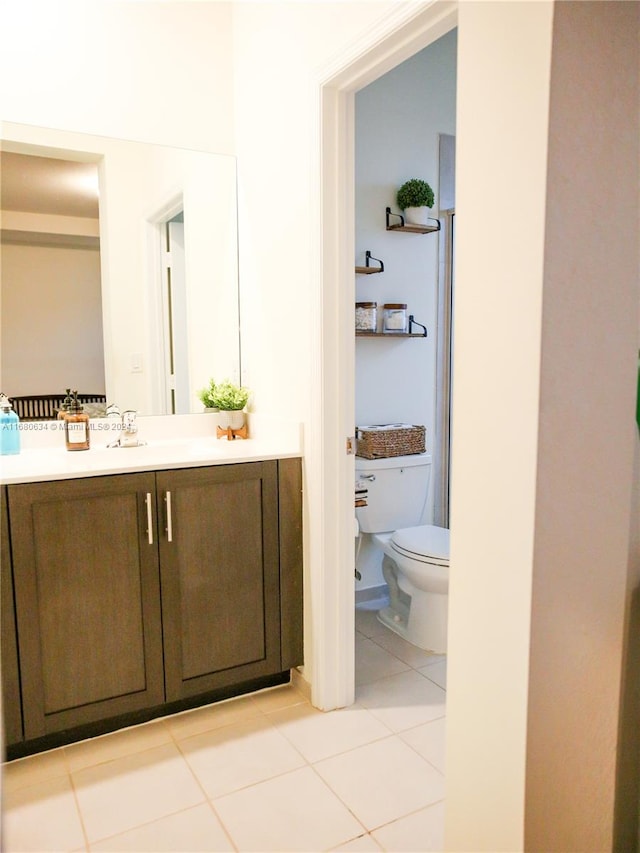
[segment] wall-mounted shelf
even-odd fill
[[[380,332],[356,330],[356,337],[371,337],[392,339],[397,338],[427,338],[427,327],[414,320],[414,315],[409,315],[409,331],[401,333],[395,332]],[[422,332],[412,332],[414,326],[419,326]]]
[[[439,219],[429,219],[436,224],[424,226],[420,225],[406,224],[404,216],[392,212],[388,206],[386,209],[386,230],[391,231],[399,231],[420,234],[424,234],[441,231],[441,224]],[[397,224],[391,224],[390,217],[396,217],[401,221]]]
[[[372,256],[370,251],[368,249],[365,254],[365,266],[356,266],[355,269],[356,274],[372,274],[384,272],[384,263],[380,260]],[[374,267],[370,266],[370,259],[381,265],[378,267]]]
[[[356,337],[372,337],[392,339],[407,338],[423,338],[427,336],[423,333],[388,333],[382,332],[360,331],[356,331]]]

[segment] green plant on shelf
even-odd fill
[[[431,208],[434,203],[434,192],[430,185],[425,181],[421,179],[413,178],[403,184],[397,192],[397,203],[401,210],[405,210],[411,207],[426,207]]]

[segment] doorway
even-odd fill
[[[325,323],[320,340],[318,358],[323,365],[322,378],[323,393],[314,398],[312,421],[323,424],[318,439],[323,466],[316,474],[323,484],[322,499],[325,511],[312,522],[311,537],[317,536],[321,545],[321,560],[336,570],[323,572],[316,617],[325,642],[312,671],[313,702],[317,707],[327,710],[352,704],[354,700],[354,634],[355,595],[353,573],[345,569],[354,561],[352,499],[355,475],[354,456],[345,451],[345,437],[354,434],[355,364],[355,344],[351,321],[355,292],[353,268],[355,255],[354,222],[354,101],[355,93],[453,29],[457,22],[457,3],[444,2],[419,9],[400,9],[386,19],[384,33],[377,32],[376,39],[364,54],[361,45],[345,56],[339,72],[334,70],[320,83],[321,115],[319,162],[323,177],[322,299],[324,313],[341,319],[337,326],[342,331],[336,339],[334,324]],[[331,409],[321,409],[322,396],[333,401]]]
[[[185,414],[190,412],[190,385],[188,319],[185,252],[185,225],[184,202],[181,194],[162,204],[148,220],[148,235],[149,299],[152,312],[152,323],[151,328],[153,343],[151,351],[157,353],[158,357],[152,360],[149,367],[152,376],[153,398],[153,411],[159,414]]]
[[[165,372],[165,397],[167,414],[186,414],[190,412],[190,393],[188,351],[188,325],[185,262],[184,211],[181,211],[164,224],[164,249],[162,263],[162,289],[164,346],[162,360]]]
[[[400,528],[420,523],[447,527],[448,510],[449,332],[451,313],[450,263],[442,263],[449,250],[449,214],[453,206],[454,184],[457,30],[453,29],[355,94],[355,215],[356,305],[363,302],[377,305],[377,335],[356,334],[355,355],[355,423],[357,432],[367,425],[398,424],[420,425],[425,431],[428,464],[423,467],[425,488],[421,498],[422,514],[397,516]],[[395,201],[398,188],[411,177],[426,181],[435,190],[430,226],[442,225],[441,230],[422,233],[387,229],[386,208],[397,214],[391,225],[396,224],[401,210]],[[383,554],[369,533],[359,533],[356,584],[356,607],[380,610],[386,606],[387,589],[381,568]],[[405,304],[405,314],[416,319],[408,335],[382,334],[384,305]],[[383,260],[365,266],[367,252]]]

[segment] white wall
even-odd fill
[[[447,734],[447,850],[485,851],[523,850],[526,767],[527,707],[531,590],[536,492],[537,429],[544,244],[547,133],[553,3],[463,3],[459,9],[456,177],[456,218],[457,222],[451,508],[451,554]]]
[[[2,351],[0,388],[8,396],[64,393],[65,388],[71,387],[82,393],[104,394],[104,372],[100,262],[100,255],[97,249],[3,242],[1,251],[2,283],[1,305],[2,313]]]
[[[311,254],[318,213],[312,202],[320,190],[320,178],[315,160],[319,115],[317,76],[351,42],[387,12],[394,3],[378,2],[348,3],[315,1],[298,4],[287,2],[242,2],[234,6],[234,71],[237,156],[239,161],[240,265],[242,280],[243,358],[248,384],[255,388],[255,406],[265,412],[280,413],[284,404],[292,415],[306,421],[309,415],[311,359],[308,328],[321,319],[311,313],[317,310],[318,294],[311,289],[320,272]]]
[[[638,310],[640,305],[638,192],[640,185],[640,87],[639,82],[640,6],[627,3],[557,3],[554,14],[548,158],[539,435],[534,553],[527,756],[526,849],[600,851],[612,848],[615,833],[617,850],[632,850],[637,836],[638,762],[640,755],[640,707],[636,706],[635,740],[620,741],[619,726],[623,649],[640,647],[640,633],[627,637],[627,598],[640,583],[640,549],[629,555],[630,523],[637,525],[640,509],[637,491],[631,504],[634,446],[639,439],[633,411],[637,386]],[[636,758],[635,780],[627,774],[627,790],[616,791],[616,747]],[[602,200],[611,227],[602,228]],[[618,807],[620,827],[613,821]]]
[[[229,153],[234,151],[233,128],[231,4],[224,2],[129,2],[125,0],[55,0],[25,0],[19,3],[4,4],[0,51],[0,100],[3,106],[3,118],[15,122],[175,146]]]
[[[364,266],[366,249],[386,264],[382,274],[356,276],[356,301],[377,301],[381,316],[384,302],[407,303],[407,312],[429,329],[427,339],[356,339],[356,425],[402,422],[427,426],[427,448],[432,454],[436,449],[435,441],[438,234],[419,235],[386,231],[385,210],[388,205],[396,213],[400,212],[395,200],[398,187],[414,176],[427,180],[436,194],[432,216],[439,215],[438,148],[440,133],[455,134],[456,75],[456,31],[452,31],[355,94],[355,189],[356,211],[355,226],[356,264]],[[381,554],[379,550],[359,563],[362,579],[356,582],[356,591],[384,583],[381,571]],[[426,513],[426,522],[433,522],[433,474]],[[366,541],[361,556],[367,553]]]
[[[456,310],[447,758],[447,850],[612,850],[616,819],[632,828],[636,801],[615,815],[615,750],[624,746],[637,756],[637,714],[633,739],[617,742],[621,673],[631,606],[640,555],[632,554],[629,518],[639,510],[632,500],[635,376],[638,341],[638,160],[637,3],[557,3],[534,3],[463,3],[459,15]],[[499,242],[482,223],[499,224]],[[603,205],[614,226],[602,228]],[[626,778],[637,787],[637,763]]]

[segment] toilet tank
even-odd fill
[[[426,504],[429,487],[432,460],[430,454],[424,453],[389,458],[370,460],[359,457],[355,459],[356,489],[356,502],[362,503],[367,502],[365,506],[356,506],[356,517],[362,532],[376,533],[396,530],[400,528],[416,526],[425,523]]]

